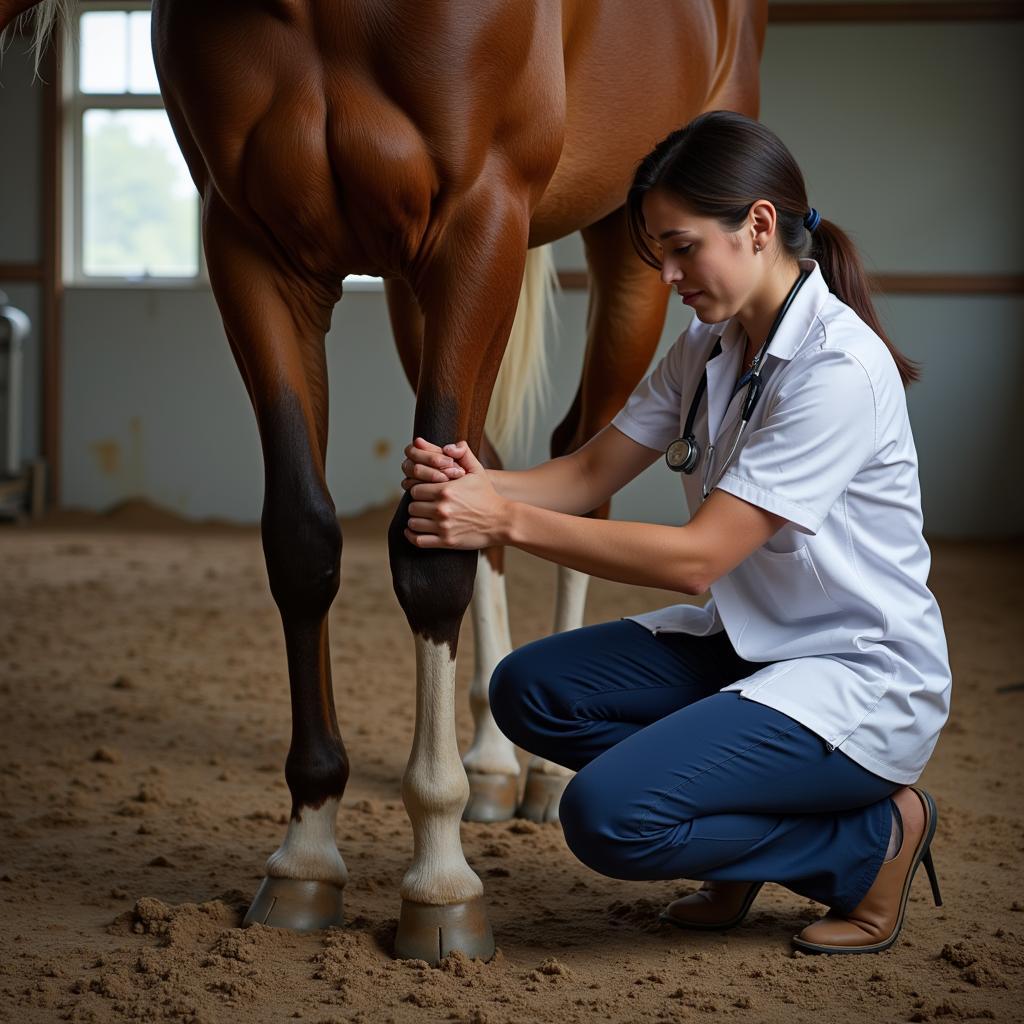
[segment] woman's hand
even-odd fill
[[[400,466],[405,476],[401,484],[402,490],[408,490],[418,482],[436,483],[464,476],[466,471],[448,454],[439,446],[418,437],[403,450],[406,458]]]
[[[510,502],[500,496],[491,484],[486,471],[464,441],[438,448],[419,437],[406,450],[407,459],[401,464],[407,475],[401,486],[410,491],[409,520],[404,532],[410,543],[422,548],[478,549],[502,543],[507,529]]]

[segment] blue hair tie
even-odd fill
[[[813,206],[805,217],[803,222],[808,231],[813,233],[820,223],[821,221],[821,217],[818,211]]]

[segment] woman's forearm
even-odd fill
[[[619,582],[692,594],[702,593],[706,588],[707,560],[690,538],[687,527],[595,519],[566,514],[513,499],[508,508],[508,521],[502,541],[545,559],[588,574]]]
[[[602,502],[593,491],[580,458],[570,455],[552,459],[526,470],[488,470],[488,476],[496,491],[503,497],[516,502],[521,502],[544,509],[575,515],[581,515],[594,509]]]

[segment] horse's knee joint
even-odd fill
[[[262,525],[263,541],[271,590],[284,618],[319,619],[325,615],[339,588],[342,536],[332,503],[326,497],[281,513],[269,503],[265,504]]]
[[[441,641],[450,641],[457,636],[459,624],[472,599],[476,570],[479,556],[476,550],[437,549],[425,550],[416,548],[404,537],[404,527],[408,517],[407,508],[410,499],[407,495],[401,502],[390,527],[388,537],[390,561],[394,591],[413,632]]]

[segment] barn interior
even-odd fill
[[[386,532],[400,493],[402,449],[410,442],[415,399],[401,371],[380,279],[347,279],[326,343],[331,408],[326,477],[344,535],[341,590],[329,613],[334,695],[352,769],[336,832],[349,872],[345,926],[302,934],[240,922],[288,820],[289,689],[282,625],[268,584],[259,527],[265,481],[259,433],[212,294],[199,233],[200,203],[169,127],[148,51],[148,2],[77,3],[60,64],[51,46],[36,78],[27,34],[15,34],[0,64],[0,683],[5,712],[0,734],[1,1021],[250,1020],[511,1022],[733,1020],[759,1021],[1020,1019],[1024,897],[1020,892],[1024,711],[1024,488],[1017,445],[1024,430],[1024,195],[1021,191],[1024,4],[1000,2],[771,2],[761,68],[761,119],[787,143],[804,172],[812,205],[854,237],[873,281],[875,303],[890,337],[922,370],[906,399],[919,461],[924,528],[953,671],[952,713],[923,778],[942,812],[934,849],[945,905],[934,908],[921,872],[898,943],[883,956],[807,957],[791,951],[788,939],[822,909],[769,883],[743,927],[727,933],[684,933],[657,922],[660,907],[696,886],[694,881],[624,882],[594,874],[571,856],[557,822],[462,822],[465,857],[484,882],[498,953],[488,962],[453,953],[437,967],[392,956],[400,883],[413,849],[400,786],[412,741],[416,670],[411,633],[391,587]],[[586,269],[580,237],[572,234],[552,245],[560,285],[548,323],[549,395],[530,439],[505,460],[522,468],[540,463],[578,383],[587,323]],[[552,564],[508,548],[507,585],[513,647],[552,632],[556,579]],[[681,525],[689,516],[677,479],[659,460],[612,500],[612,518]],[[693,597],[593,579],[583,621],[603,622]],[[474,635],[467,615],[460,638],[455,713],[460,751],[470,744]],[[673,296],[655,360],[684,332],[692,313]]]

